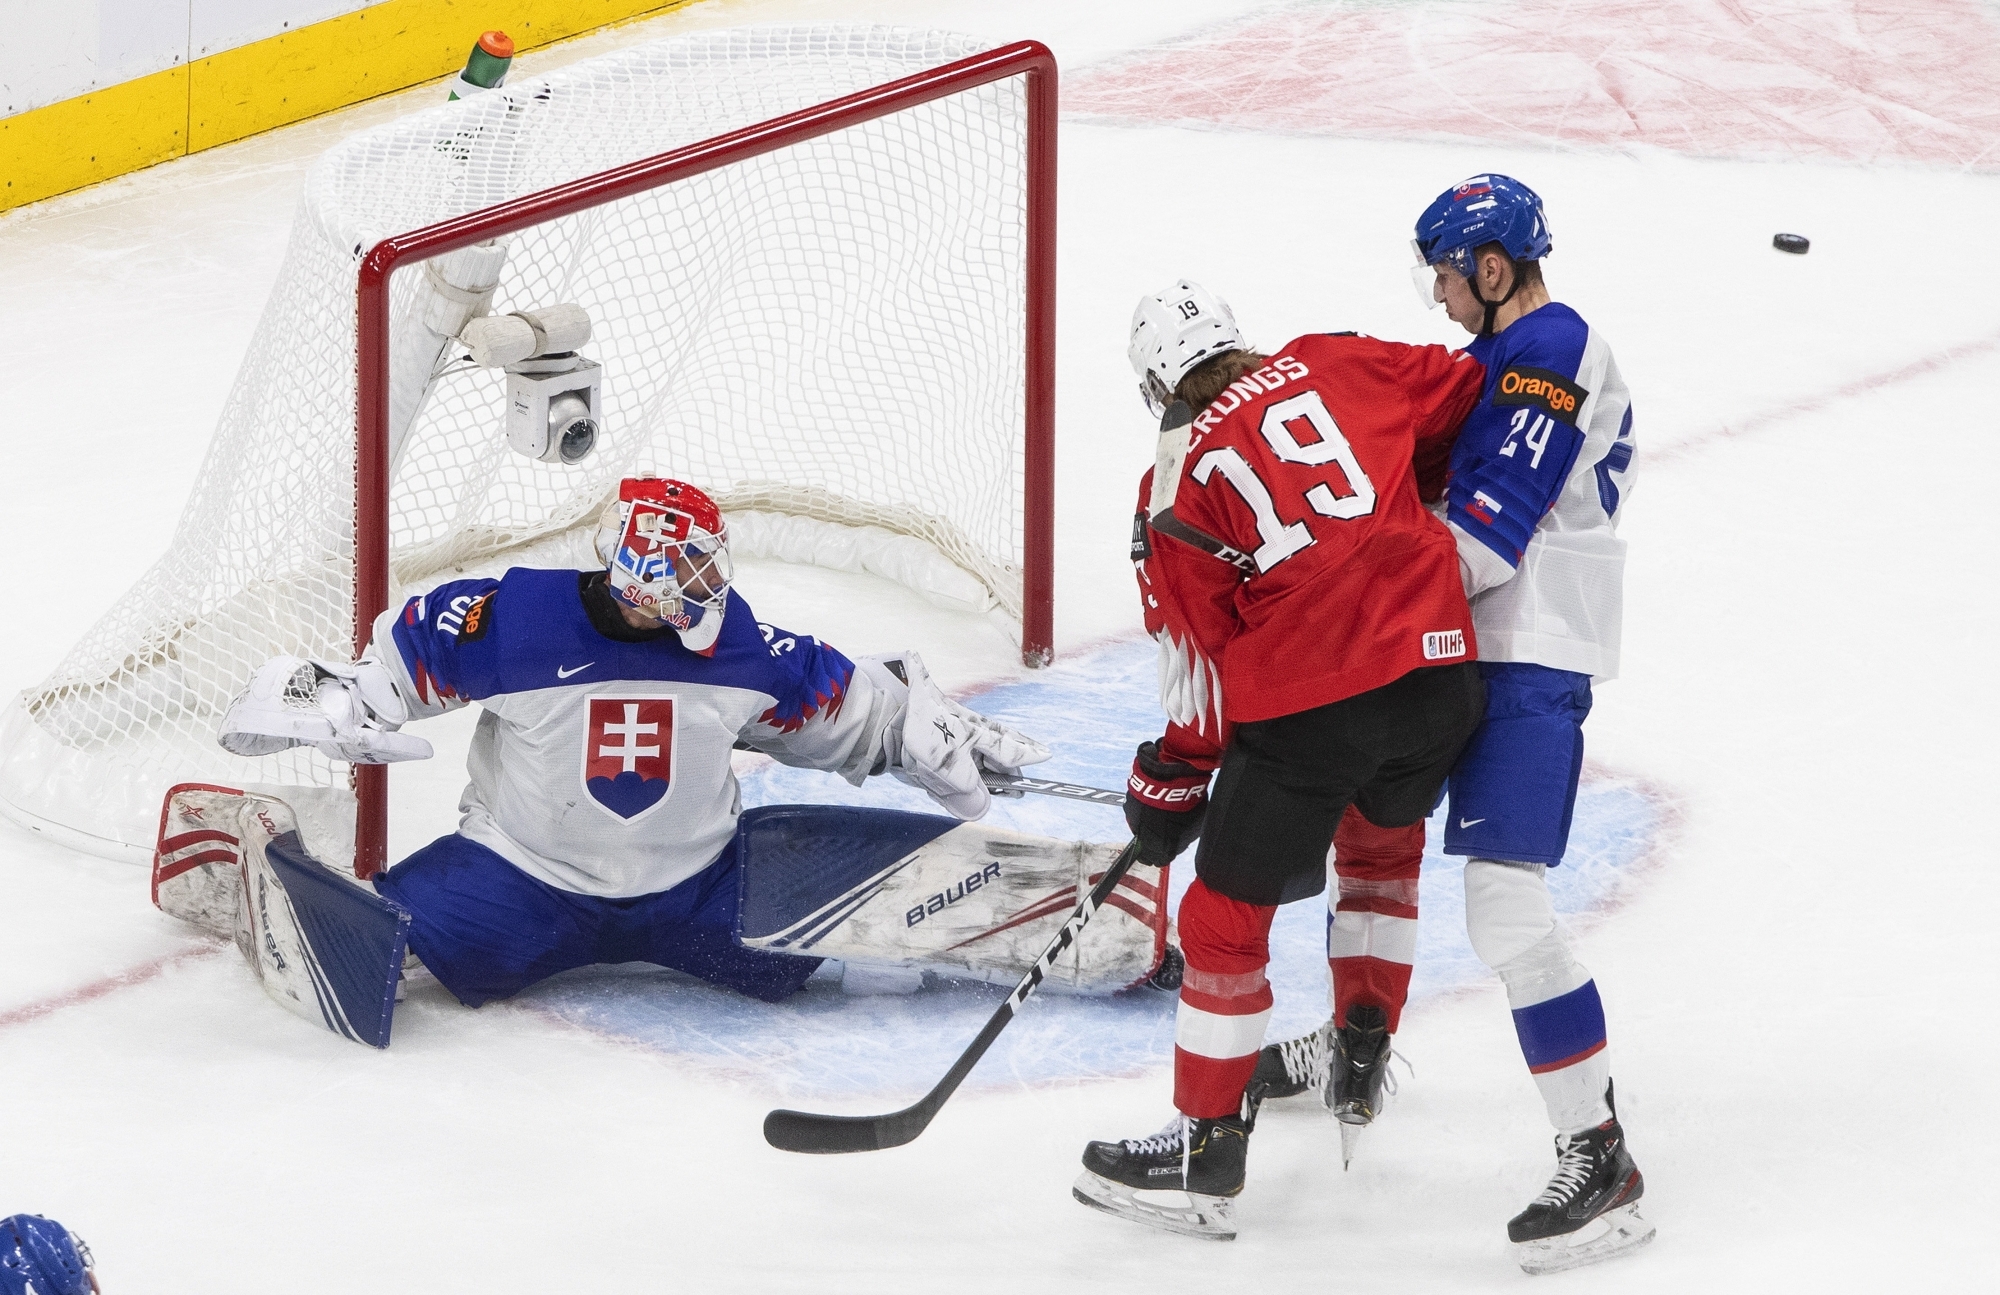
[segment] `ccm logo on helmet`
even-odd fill
[[[1589,394],[1587,390],[1551,371],[1528,366],[1514,366],[1502,371],[1492,402],[1497,405],[1525,406],[1541,410],[1557,420],[1574,427],[1581,404]]]

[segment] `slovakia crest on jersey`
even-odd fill
[[[676,712],[675,700],[669,697],[590,696],[581,776],[585,791],[602,809],[629,822],[644,816],[661,803],[669,789],[672,775]]]

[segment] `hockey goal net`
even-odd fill
[[[255,760],[225,755],[213,737],[221,714],[258,664],[277,653],[349,657],[390,600],[469,571],[590,564],[589,533],[620,477],[643,470],[693,480],[718,496],[740,549],[794,559],[837,549],[947,605],[1018,617],[1026,660],[1049,658],[1055,63],[1032,41],[993,49],[944,32],[825,25],[721,30],[644,45],[404,118],[336,145],[311,171],[281,270],[169,550],[43,683],[21,694],[0,720],[0,810],[86,849],[146,857],[165,789],[188,780],[277,789],[309,815],[358,827],[350,848],[363,874],[383,861],[386,779],[301,749]],[[539,462],[507,448],[504,374],[466,363],[443,320],[470,279],[497,272],[494,314],[574,302],[593,319],[587,356],[602,365],[601,429],[594,454],[575,464]]]

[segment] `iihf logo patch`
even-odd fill
[[[637,820],[658,806],[670,788],[675,730],[675,701],[669,697],[640,698],[593,696],[588,699],[589,710],[582,774],[585,792],[607,811],[626,821]]]

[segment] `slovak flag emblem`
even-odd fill
[[[675,729],[675,701],[669,697],[639,697],[593,696],[588,699],[589,710],[582,774],[584,789],[597,804],[623,820],[633,821],[652,811],[664,798],[671,783]]]

